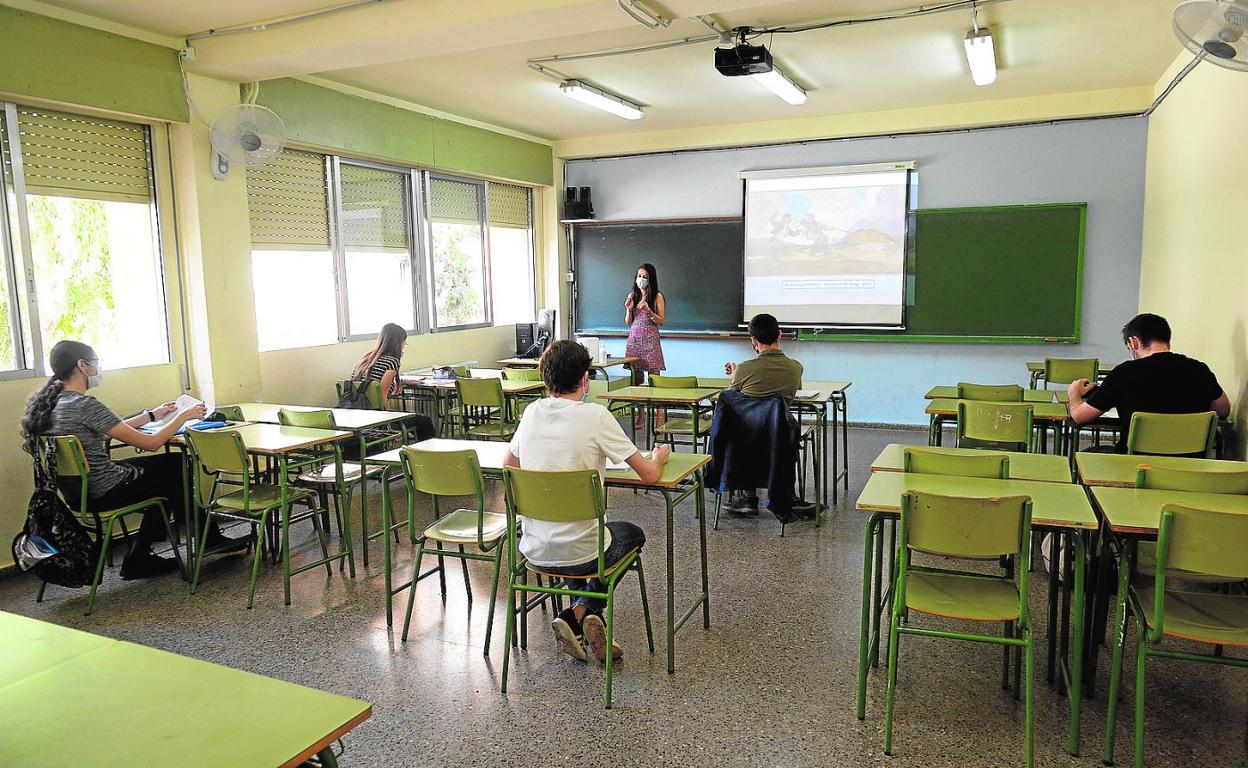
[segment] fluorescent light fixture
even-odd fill
[[[964,40],[965,50],[973,81],[978,87],[992,84],[997,76],[994,43],[990,31],[986,26],[968,31]]]
[[[787,103],[794,106],[806,103],[808,94],[791,80],[778,67],[774,67],[768,72],[752,75],[750,77],[762,84]]]
[[[560,83],[560,90],[567,96],[573,99],[623,118],[631,120],[640,119],[643,115],[642,107],[626,100],[578,80],[566,80]]]

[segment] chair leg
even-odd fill
[[[718,530],[718,526],[723,497],[723,493],[717,493],[716,496],[715,517],[713,527],[714,530]]]
[[[464,579],[464,583],[466,591],[467,601],[471,607],[473,599],[472,591],[469,578],[469,571],[466,558],[460,558]],[[458,546],[458,550],[461,554],[465,554],[464,546],[462,544]]]
[[[171,544],[171,548],[180,572],[184,580],[188,575],[187,568],[179,552],[178,546],[175,542],[175,527],[171,526],[168,515],[163,504],[157,503],[167,535]]]
[[[311,515],[315,534],[322,550],[327,576],[332,576],[332,567],[329,561],[328,549],[326,541],[328,536],[328,520],[321,520],[321,511],[313,511]],[[322,510],[327,517],[328,511],[328,505]]]
[[[1135,768],[1143,768],[1144,744],[1145,666],[1147,657],[1145,641],[1145,629],[1142,622],[1137,622],[1137,663],[1135,692],[1134,764]]]
[[[37,594],[36,601],[37,603],[41,603],[43,601],[45,590],[46,590],[47,582],[41,581],[39,589]]]
[[[496,554],[492,571],[491,588],[491,597],[488,612],[483,655],[488,658],[496,604],[499,576],[503,554],[503,550],[507,540],[503,538],[496,543]]]
[[[515,600],[515,575],[516,565],[509,563],[509,574],[507,596],[509,606],[506,619],[502,667],[500,685],[500,692],[505,694],[507,690],[507,681],[509,665],[510,652],[515,636],[515,623],[516,619]]]
[[[195,553],[195,565],[193,570],[191,586],[190,590],[191,594],[196,594],[202,567],[204,552],[212,517],[211,512],[206,512],[204,521],[203,530],[200,536],[200,541]],[[253,559],[258,560],[263,547],[258,544],[255,548],[255,554]]]
[[[112,518],[105,530],[100,552],[97,558],[97,562],[84,615],[89,616],[92,612],[97,589],[102,576],[103,566],[110,549],[114,523],[120,521],[120,518]]]
[[[1023,648],[1025,672],[1025,679],[1023,683],[1025,690],[1025,763],[1027,768],[1032,768],[1034,761],[1034,733],[1033,714],[1034,706],[1033,683],[1034,662],[1033,645],[1033,634],[1030,627],[1024,627],[1022,633],[1025,644]],[[1081,684],[1076,680],[1075,685]]]
[[[423,562],[423,557],[425,553],[424,543],[425,541],[422,536],[416,559],[414,563],[411,582],[409,587],[408,598],[408,603],[406,608],[403,628],[401,636],[401,642],[407,642],[415,598],[417,586],[420,578],[420,572]]]
[[[643,606],[643,613],[647,636],[648,645],[650,653],[653,654],[655,650],[653,636],[651,619],[643,567],[640,552],[635,563]]]
[[[254,597],[258,576],[258,572],[260,560],[260,548],[257,547],[256,552],[253,558],[252,570],[250,579],[247,609],[252,609],[254,602]],[[269,514],[269,510],[265,510],[261,515],[259,522],[260,530],[264,530],[267,526]],[[203,551],[201,547],[201,556]]]
[[[899,612],[893,609],[890,622],[887,673],[887,684],[884,735],[884,751],[885,755],[891,755],[892,729],[897,670]]]
[[[443,547],[441,542],[435,542],[435,546],[438,552],[437,557],[438,563],[437,570],[442,600],[444,604],[447,596],[445,577],[445,569],[444,558],[442,554]]]
[[[614,654],[613,635],[614,582],[608,586],[607,601],[605,614],[606,618],[606,628],[605,681],[605,709],[611,709],[612,703],[613,661]]]

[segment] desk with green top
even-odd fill
[[[710,459],[707,455],[694,453],[672,453],[659,480],[644,484],[632,469],[606,470],[604,479],[607,487],[655,490],[664,495],[666,510],[666,620],[668,673],[675,672],[675,636],[697,609],[702,608],[704,628],[709,628],[710,620],[703,469]],[[693,604],[687,608],[679,619],[675,618],[674,563],[674,513],[676,506],[694,495],[699,532],[701,590]],[[412,445],[417,448],[442,451],[471,450],[476,452],[482,473],[486,477],[501,478],[508,447],[507,443],[463,440],[433,439]],[[386,473],[401,468],[400,450],[396,449],[367,458],[369,465],[383,466],[382,503],[384,525],[391,526],[392,504]],[[387,535],[385,541],[387,624],[392,625],[392,596],[410,585],[410,581],[394,587],[391,570],[390,539]],[[408,487],[408,507],[409,521],[414,518],[413,492]]]
[[[990,453],[1008,457],[1009,479],[1067,483],[1071,483],[1071,473],[1068,461],[1064,457],[1050,454],[1027,453],[1003,451],[987,451],[980,449],[945,447],[916,446],[901,444],[888,444],[872,463],[870,468],[872,472],[903,472],[904,450],[908,447],[918,448],[926,452],[934,452],[946,455],[981,456]]]
[[[0,720],[4,725],[0,748],[0,764],[18,766],[118,765],[199,767],[216,766],[299,766],[316,754],[324,767],[338,765],[331,745],[372,714],[369,703],[150,648],[67,628],[0,611]]]
[[[1041,432],[1041,451],[1046,450],[1047,429],[1052,428],[1055,433],[1055,446],[1061,451],[1064,426],[1069,414],[1067,404],[1058,402],[1025,402],[1021,404],[1032,406],[1033,422],[1044,431]],[[977,402],[954,399],[940,398],[930,400],[924,411],[929,417],[929,444],[937,446],[941,444],[943,423],[951,417],[956,417],[959,402]]]
[[[1055,402],[1064,403],[1068,402],[1068,393],[1064,391],[1035,389],[1022,389],[1023,403],[1050,403]],[[923,397],[928,400],[937,399],[958,399],[959,390],[956,385],[940,385],[930,388]]]
[[[1030,379],[1029,388],[1036,389],[1039,383],[1045,380],[1045,361],[1027,361],[1026,366]],[[1098,379],[1104,378],[1118,364],[1110,363],[1098,362]]]
[[[1079,452],[1074,455],[1080,483],[1089,486],[1104,486],[1134,488],[1138,468],[1143,465],[1167,469],[1182,469],[1200,471],[1239,471],[1248,470],[1248,462],[1188,457],[1118,454],[1087,452]]]
[[[1071,483],[992,479],[886,472],[872,473],[857,501],[857,509],[872,513],[865,528],[858,680],[857,717],[864,719],[866,706],[866,681],[868,666],[878,666],[881,616],[889,598],[896,569],[890,558],[887,589],[883,588],[884,569],[883,522],[900,516],[902,495],[910,490],[959,496],[1028,496],[1032,502],[1032,527],[1038,529],[1049,529],[1073,541],[1074,557],[1066,558],[1063,584],[1073,586],[1061,610],[1061,632],[1057,633],[1056,569],[1051,569],[1048,607],[1050,663],[1057,658],[1054,647],[1060,633],[1061,672],[1071,707],[1069,749],[1071,754],[1078,755],[1080,736],[1079,727],[1082,696],[1081,686],[1075,682],[1082,678],[1084,562],[1088,535],[1097,529],[1097,519],[1082,488]],[[1066,630],[1071,612],[1074,617],[1073,633]],[[1067,637],[1073,644],[1067,657]],[[1055,556],[1057,544],[1054,536],[1053,552]]]
[[[400,383],[406,389],[426,392],[432,395],[434,402],[434,409],[431,415],[435,427],[440,433],[442,420],[446,417],[450,402],[455,399],[457,388],[455,379],[437,379],[427,376],[418,376],[403,372],[400,376]],[[500,383],[504,397],[508,402],[518,396],[538,393],[545,387],[541,381],[522,381],[502,379]],[[475,376],[472,378],[496,378],[492,376]]]
[[[624,356],[625,357],[609,357],[603,360],[591,362],[591,367],[606,372],[610,367],[626,366],[639,361],[641,358]],[[505,368],[530,368],[537,367],[539,363],[539,358],[530,358],[513,357],[498,360],[497,364]]]

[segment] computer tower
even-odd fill
[[[535,337],[533,323],[521,323],[516,325],[515,329],[516,347],[516,357],[535,357],[541,352],[534,343]]]

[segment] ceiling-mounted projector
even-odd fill
[[[761,45],[755,46],[741,42],[730,48],[716,48],[714,61],[715,67],[723,76],[744,76],[762,74],[773,70],[773,57],[766,47]]]

